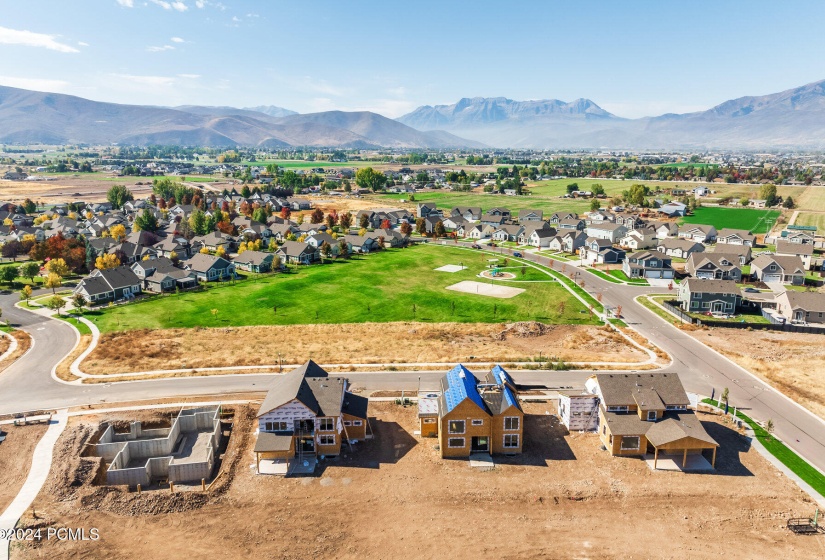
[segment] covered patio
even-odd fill
[[[676,418],[670,418],[652,425],[646,435],[649,446],[653,448],[652,467],[656,471],[659,467],[659,459],[661,454],[663,459],[668,461],[666,470],[673,470],[671,464],[675,463],[679,470],[708,470],[706,466],[707,462],[703,455],[704,450],[712,450],[712,457],[709,465],[711,469],[715,469],[716,456],[719,445],[705,430],[698,419],[692,414],[681,414]]]
[[[295,454],[295,450],[294,439],[292,435],[283,435],[265,432],[259,432],[257,440],[253,451],[256,456],[256,472],[259,474],[272,474],[285,476],[289,468],[290,461],[294,460]]]

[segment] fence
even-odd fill
[[[789,323],[779,323],[775,317],[768,317],[763,310],[762,315],[768,318],[772,322],[768,323],[743,323],[735,321],[715,321],[711,319],[698,319],[689,315],[677,307],[678,302],[674,301],[666,301],[661,303],[669,311],[678,317],[683,321],[692,325],[696,325],[710,327],[720,327],[724,329],[750,329],[756,331],[778,331],[808,334],[825,334],[825,326],[821,327],[813,327],[802,325],[793,325]]]

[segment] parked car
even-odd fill
[[[481,249],[480,245],[476,244],[473,244],[472,243],[471,248],[476,249]]]
[[[513,256],[516,257],[521,257],[524,255],[520,252],[518,251],[514,251],[516,252],[513,252]]]
[[[761,291],[751,287],[747,287],[743,289],[744,292],[751,293],[761,293],[759,292]]]

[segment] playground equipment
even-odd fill
[[[792,518],[788,520],[787,526],[794,534],[818,534],[825,531],[818,523],[819,511],[817,508],[813,518]]]

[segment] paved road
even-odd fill
[[[773,419],[777,435],[821,470],[825,470],[825,422],[791,401],[750,374],[633,301],[638,294],[660,292],[661,288],[630,286],[608,282],[586,272],[581,273],[589,292],[603,295],[603,304],[621,307],[625,322],[673,356],[673,365],[665,370],[678,373],[688,391],[709,395],[713,389],[729,388],[731,401],[757,420]],[[199,395],[213,395],[263,390],[271,383],[271,376],[252,374],[233,376],[164,379],[111,384],[67,385],[52,379],[51,370],[73,346],[76,337],[69,325],[12,307],[18,298],[15,294],[0,295],[3,318],[30,332],[35,342],[34,348],[0,375],[0,414],[40,409],[51,409],[85,404]],[[413,390],[418,387],[420,375],[422,386],[433,386],[442,372],[347,372],[353,383],[368,390],[396,389]],[[589,372],[522,372],[513,374],[519,383],[535,385],[580,387]],[[526,259],[548,266],[551,259],[527,253]],[[496,249],[503,254],[512,254],[508,249]]]

